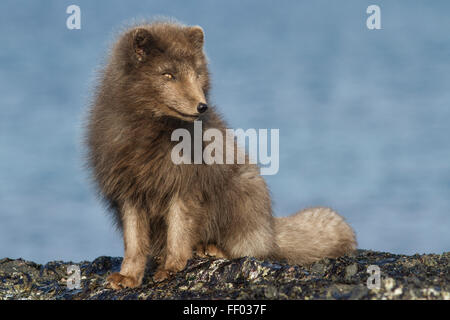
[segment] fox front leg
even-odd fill
[[[188,260],[192,257],[192,250],[194,242],[193,222],[187,215],[187,211],[182,201],[177,199],[173,201],[168,213],[167,220],[167,235],[166,252],[163,260],[154,275],[154,280],[158,282],[166,279],[175,273],[184,269]]]
[[[148,255],[149,241],[148,235],[149,233],[149,225],[147,220],[143,214],[139,214],[139,210],[127,204],[122,207],[122,212],[123,235],[125,252],[120,272],[112,273],[107,279],[107,281],[112,288],[116,290],[128,287],[133,288],[141,285],[145,270]]]

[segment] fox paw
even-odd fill
[[[209,257],[222,258],[226,258],[226,254],[215,245],[214,244],[210,244],[205,247],[202,245],[198,245],[195,250],[196,255],[203,258]]]
[[[117,272],[112,274],[107,278],[107,282],[110,287],[115,290],[118,290],[126,288],[134,288],[139,286],[141,284],[135,278],[128,276],[123,275]]]
[[[207,257],[205,248],[202,244],[200,244],[196,246],[194,250],[195,255],[199,256],[197,257],[205,258]]]
[[[157,282],[161,282],[165,280],[169,279],[173,276],[173,272],[172,272],[168,270],[157,270],[154,275],[153,278],[154,281]]]
[[[205,254],[208,256],[218,258],[226,258],[226,256],[224,252],[215,245],[211,244],[208,244],[205,250]]]

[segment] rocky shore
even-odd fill
[[[262,261],[252,258],[243,258],[232,260],[196,258],[189,261],[186,268],[169,281],[154,283],[151,277],[154,271],[154,264],[150,262],[141,288],[115,291],[105,287],[105,280],[109,273],[119,271],[122,258],[100,257],[91,262],[78,263],[55,261],[42,265],[20,259],[14,260],[7,258],[0,260],[0,300],[7,299],[131,299],[316,299],[450,299],[450,253],[406,256],[365,250],[358,250],[355,254],[337,259],[325,259],[308,266],[294,266],[272,261]],[[67,269],[71,264],[80,267],[80,288],[70,290],[67,285]],[[368,288],[367,282],[370,275],[367,271],[370,266],[378,266],[380,271],[380,285],[377,289],[376,275],[371,276],[375,281],[369,282],[376,288]]]

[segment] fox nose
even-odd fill
[[[208,108],[207,104],[203,103],[199,103],[197,107],[198,112],[200,113],[204,113]]]

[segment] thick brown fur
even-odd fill
[[[183,270],[195,247],[204,253],[230,258],[249,256],[260,258],[286,259],[291,263],[310,263],[324,257],[336,257],[354,250],[356,243],[353,231],[338,214],[327,208],[308,209],[290,217],[277,219],[273,217],[269,192],[257,166],[252,164],[174,164],[171,159],[171,150],[178,142],[170,141],[174,129],[185,128],[193,134],[193,120],[202,120],[203,129],[216,128],[224,132],[226,125],[210,104],[206,113],[197,112],[198,103],[208,103],[210,85],[206,59],[203,50],[203,30],[199,27],[187,27],[166,21],[131,28],[121,35],[113,48],[107,64],[102,74],[89,117],[87,140],[90,167],[101,194],[110,207],[123,234],[125,251],[121,271],[110,276],[108,280],[112,288],[135,287],[141,284],[148,256],[157,257],[160,264],[154,276],[155,280],[164,280],[172,273]]]

